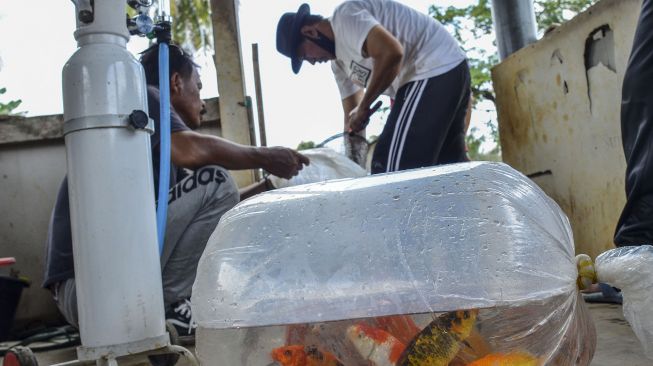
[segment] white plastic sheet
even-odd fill
[[[599,281],[613,285],[621,289],[623,298],[623,308],[624,316],[643,346],[647,357],[653,360],[653,312],[651,308],[653,304],[653,246],[649,245],[622,247],[608,251],[598,256],[596,260],[596,268]]]
[[[213,364],[268,365],[272,345],[287,346],[291,335],[282,335],[298,324],[311,324],[335,338],[331,325],[362,318],[369,325],[379,324],[380,317],[411,314],[411,320],[419,324],[420,313],[432,319],[440,313],[464,309],[481,309],[476,320],[480,335],[490,352],[502,355],[523,351],[534,357],[533,364],[588,365],[596,345],[594,329],[576,289],[577,274],[572,235],[568,220],[557,205],[526,177],[504,164],[473,162],[305,185],[272,191],[243,202],[226,214],[211,237],[200,262],[192,299],[194,315],[199,324],[198,349]],[[340,341],[316,342],[345,358],[348,347]],[[280,334],[267,339],[267,352],[246,341],[256,339],[260,346],[262,334],[278,327]],[[230,353],[238,354],[233,360],[218,359]]]
[[[363,177],[367,174],[365,170],[357,164],[345,156],[329,148],[317,148],[300,151],[310,159],[310,165],[306,166],[300,171],[298,175],[288,180],[275,176],[270,176],[271,183],[277,188],[282,188],[310,183],[322,182],[335,179]]]

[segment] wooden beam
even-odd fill
[[[246,97],[239,31],[236,0],[210,0],[215,53],[214,60],[216,68],[220,107],[220,113],[223,137],[234,142],[245,145],[250,145],[251,141]],[[238,171],[232,173],[240,187],[254,182],[254,176],[252,171]]]
[[[257,102],[258,120],[260,143],[261,146],[267,146],[266,130],[265,128],[264,113],[262,95],[262,89],[260,77],[259,56],[258,48],[258,44],[254,43],[256,44],[252,44],[252,53],[254,73],[256,93]]]

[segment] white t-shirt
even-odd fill
[[[425,79],[446,73],[461,63],[466,57],[457,42],[438,21],[403,4],[390,0],[348,0],[337,7],[330,20],[335,36],[336,59],[330,63],[343,99],[366,87],[370,81],[374,62],[372,58],[364,58],[362,54],[363,45],[371,29],[380,24],[394,36],[404,48],[404,58],[398,75],[384,94],[393,97],[401,86],[412,81]]]

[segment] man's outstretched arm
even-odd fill
[[[193,169],[208,165],[218,165],[231,170],[256,169],[261,168],[274,175],[287,179],[296,175],[304,166],[309,164],[309,159],[294,150],[282,147],[257,147],[242,145],[214,136],[202,134],[192,131],[180,131],[171,134],[171,160],[176,166]]]

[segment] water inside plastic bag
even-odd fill
[[[578,339],[578,334],[594,335],[593,325],[583,307],[578,307],[576,302],[561,297],[543,303],[513,308],[472,309],[447,312],[375,317],[337,321],[231,329],[198,328],[196,350],[203,365],[282,366],[317,366],[321,365],[372,366],[430,365],[471,366],[509,365],[514,366],[559,365],[588,365],[594,352],[594,343]]]

